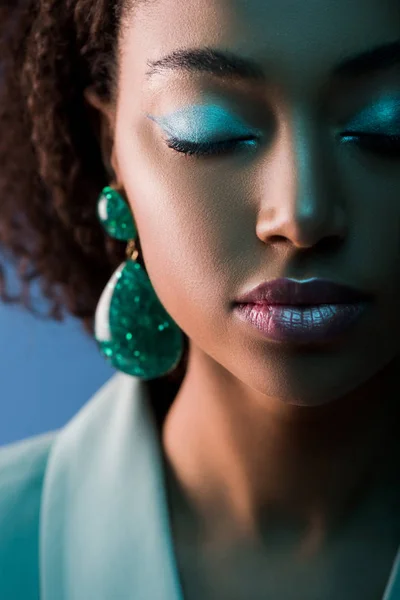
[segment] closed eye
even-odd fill
[[[238,148],[238,146],[252,147],[254,148],[257,138],[244,137],[216,142],[209,142],[197,143],[180,140],[176,138],[170,137],[166,142],[168,147],[176,151],[186,155],[198,157],[203,156],[212,156],[224,154],[230,154]]]
[[[400,158],[400,135],[394,135],[371,133],[347,132],[340,135],[344,143],[353,143],[369,152],[380,155],[384,158]]]
[[[196,158],[223,155],[231,155],[239,149],[255,148],[258,142],[258,138],[243,137],[215,142],[209,142],[197,143],[181,140],[171,137],[166,142],[168,148],[185,155]],[[384,158],[400,158],[400,135],[392,135],[371,133],[355,132],[344,132],[339,135],[343,143],[353,143],[368,152],[380,155]]]

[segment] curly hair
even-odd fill
[[[96,214],[97,200],[102,188],[110,183],[112,168],[104,159],[100,148],[99,117],[85,102],[84,91],[89,86],[100,99],[115,107],[119,69],[119,43],[128,17],[132,18],[138,6],[155,0],[59,0],[16,0],[12,7],[0,5],[0,166],[0,251],[17,273],[21,285],[20,296],[10,296],[7,290],[5,270],[0,263],[0,299],[6,303],[18,303],[39,317],[63,321],[63,309],[82,321],[84,332],[94,337],[94,315],[101,293],[118,265],[125,260],[125,243],[109,237],[100,224]],[[184,354],[178,366],[171,374],[146,383],[159,399],[154,406],[156,417],[162,421],[185,374],[188,357],[188,339],[184,334]],[[40,315],[31,304],[30,283],[37,278],[43,295],[51,304],[48,315]],[[136,239],[140,264],[145,270],[139,239]]]

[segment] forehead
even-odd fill
[[[136,13],[127,23],[124,38],[121,42],[121,73],[128,71],[141,87],[146,87],[146,73],[148,69],[148,61],[155,61],[179,48],[209,47],[230,50],[245,57],[249,57],[260,63],[271,76],[271,80],[286,81],[302,87],[324,78],[329,71],[346,56],[360,53],[372,47],[400,38],[400,0],[184,0],[149,0],[141,3]],[[167,77],[178,76],[171,72]]]

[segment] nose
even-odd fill
[[[328,141],[322,138],[321,133],[311,121],[305,118],[293,124],[290,131],[285,131],[279,137],[271,154],[267,159],[266,177],[257,226],[257,236],[265,242],[287,241],[297,248],[309,248],[328,238],[342,239],[346,236],[347,224],[343,198],[338,185],[339,180],[334,159],[328,152]]]

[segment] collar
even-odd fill
[[[46,600],[108,600],[112,598],[120,600],[183,600],[172,543],[163,477],[161,452],[154,419],[148,401],[148,392],[141,380],[118,372],[90,399],[59,433],[50,453],[43,486],[40,525],[40,547],[41,599]]]

